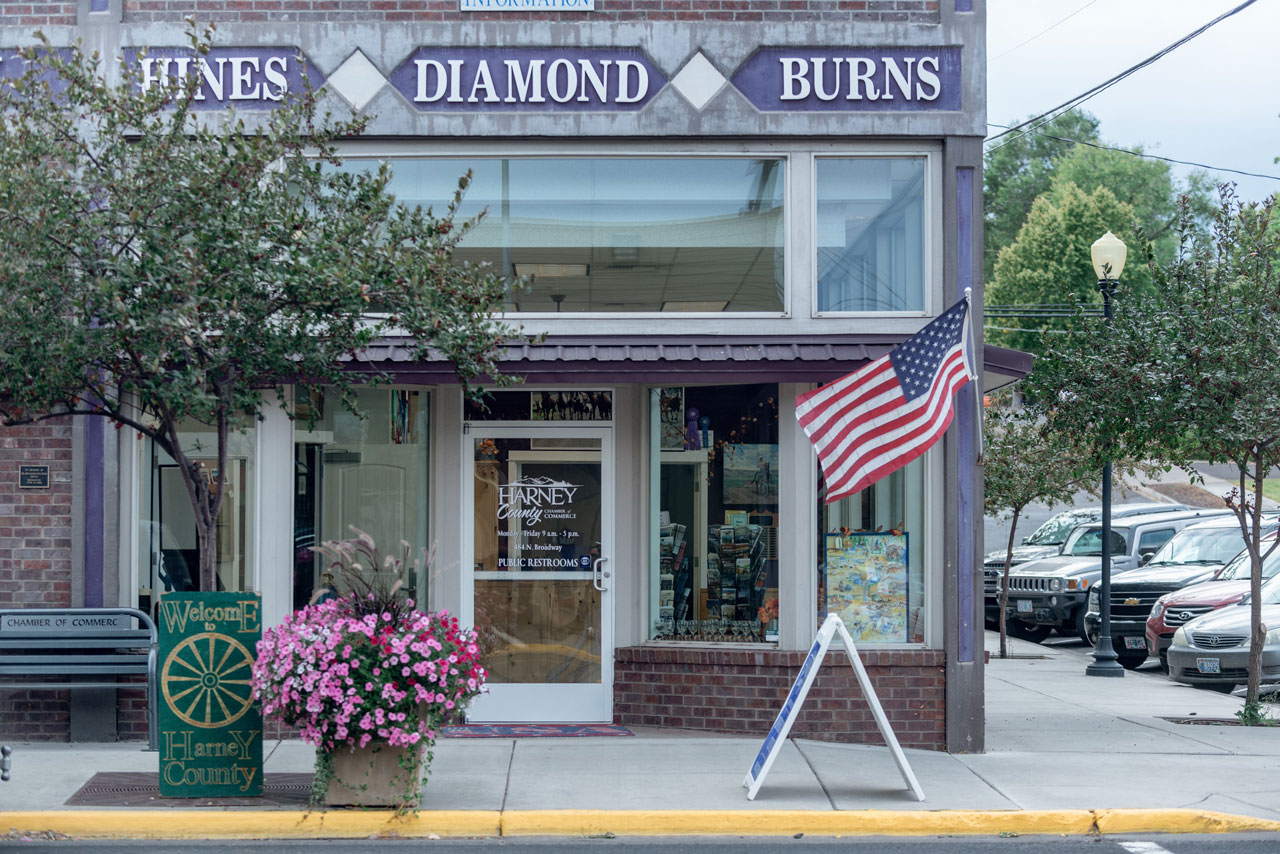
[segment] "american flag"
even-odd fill
[[[953,416],[953,393],[969,381],[973,373],[969,355],[968,300],[962,300],[903,343],[865,367],[797,398],[797,419],[815,447],[826,479],[828,504],[854,494],[919,457],[943,435]]]

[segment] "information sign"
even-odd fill
[[[50,488],[50,467],[44,463],[35,465],[19,465],[19,488],[26,489],[37,489]]]
[[[250,679],[261,629],[260,597],[251,593],[173,593],[166,594],[159,602],[159,786],[163,797],[240,797],[263,795],[262,715],[259,705],[252,700]]]
[[[776,718],[743,783],[747,790],[748,800],[754,800],[768,772],[779,753],[810,689],[832,640],[838,636],[850,660],[863,693],[871,708],[880,732],[891,752],[902,777],[918,801],[924,801],[924,794],[894,734],[854,645],[852,638],[837,614],[829,614],[821,627],[781,710]]]

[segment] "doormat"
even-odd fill
[[[197,807],[269,807],[306,809],[311,792],[313,775],[309,773],[273,773],[264,776],[264,793],[262,797],[228,798],[162,798],[159,793],[158,772],[98,772],[65,802],[67,806],[188,808]]]
[[[633,732],[623,726],[602,724],[532,724],[510,725],[452,725],[443,727],[443,735],[448,738],[516,738],[549,737],[634,736]]]

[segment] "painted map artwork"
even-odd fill
[[[826,582],[827,612],[839,614],[855,642],[882,643],[907,643],[909,639],[908,596],[907,534],[858,533],[846,535],[832,534],[826,535]]]

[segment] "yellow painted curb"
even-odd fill
[[[535,811],[505,811],[501,818],[503,836],[595,836],[611,833],[618,836],[654,836],[715,835],[780,836],[800,833],[822,836],[884,835],[919,836],[943,834],[997,834],[1005,831],[1023,834],[1088,834],[1094,829],[1094,812],[1086,810],[1041,811],[911,811],[877,810],[855,811],[780,811],[768,810],[683,811],[667,810],[641,811],[553,810]]]
[[[1280,831],[1280,822],[1224,813],[1185,809],[1069,810],[1022,811],[908,810],[823,811],[727,810],[718,811],[638,810],[425,811],[401,817],[388,810],[118,810],[0,811],[0,831],[55,832],[81,838],[150,839],[257,839],[398,837],[402,838],[532,836],[573,837],[606,835],[639,836],[751,835],[880,836],[982,835],[1071,835],[1141,833],[1218,833]]]
[[[1229,833],[1259,831],[1280,831],[1280,821],[1271,820],[1219,812],[1184,809],[1128,809],[1124,810],[1097,810],[1098,832],[1105,834],[1160,832],[1167,833]]]
[[[154,810],[68,810],[57,811],[0,812],[0,829],[32,832],[51,831],[82,838],[185,839],[205,838],[222,839],[343,838],[388,837],[494,837],[500,835],[500,813],[496,811],[423,811],[416,815],[399,816],[389,810],[351,810],[307,811],[285,810]]]

